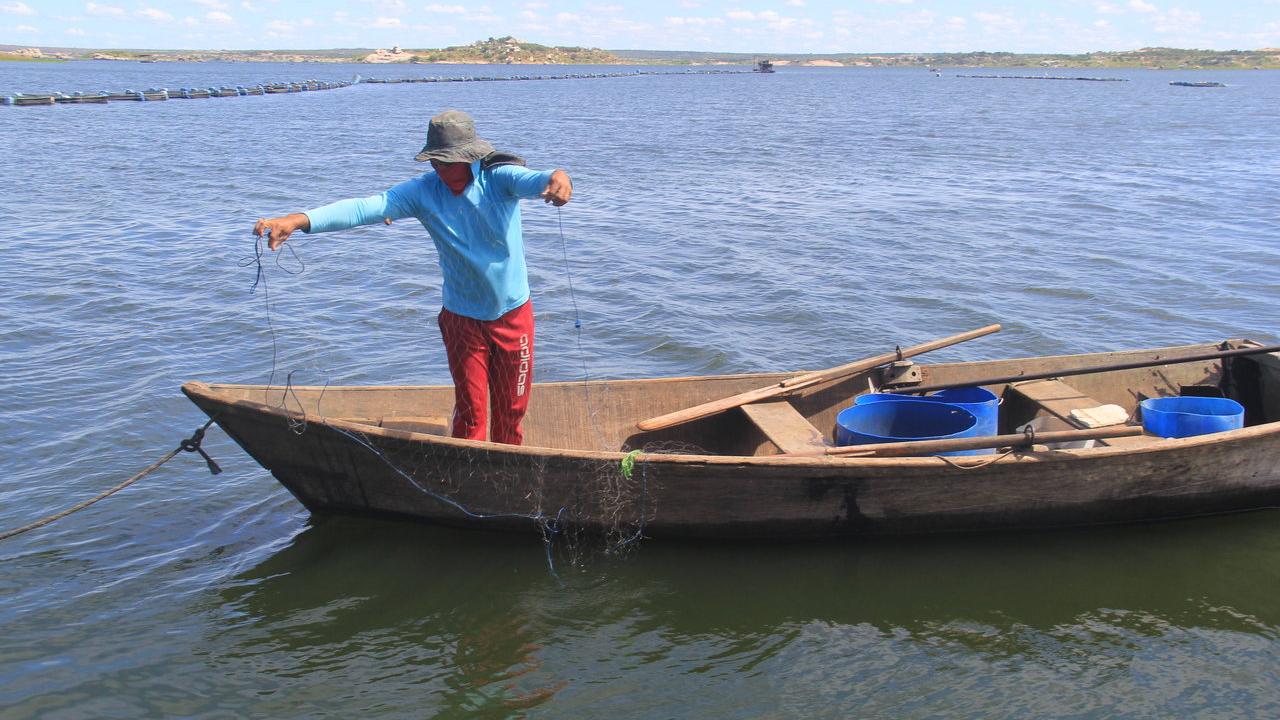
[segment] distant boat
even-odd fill
[[[772,62],[768,60],[762,60],[758,62],[756,67],[752,72],[765,73],[775,73],[774,67]]]
[[[1173,86],[1196,87],[1226,87],[1223,83],[1211,81],[1201,81],[1197,82],[1181,81],[1171,81],[1169,84]]]

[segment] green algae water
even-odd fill
[[[124,479],[186,438],[205,418],[177,392],[183,380],[264,383],[273,360],[262,295],[249,295],[253,219],[377,191],[425,169],[412,162],[431,114],[453,106],[473,113],[483,136],[539,167],[564,167],[575,176],[575,199],[562,213],[574,293],[571,297],[555,210],[532,202],[523,211],[539,333],[538,380],[677,375],[826,367],[992,322],[1006,325],[998,335],[931,354],[938,361],[1122,349],[1241,336],[1276,343],[1280,294],[1280,166],[1268,161],[1280,143],[1280,73],[1111,72],[1129,83],[1042,83],[938,77],[924,71],[780,68],[776,75],[660,76],[534,82],[367,86],[280,96],[0,110],[6,193],[0,193],[0,382],[0,531],[61,509]],[[553,542],[550,567],[542,539],[343,517],[314,518],[217,429],[204,445],[227,470],[214,478],[188,454],[118,495],[46,528],[0,543],[0,718],[270,717],[647,718],[1273,718],[1280,715],[1280,517],[1276,510],[1133,527],[815,544],[642,543],[616,558]],[[292,241],[307,266],[299,276],[268,265],[279,369],[306,383],[419,384],[449,381],[435,322],[440,286],[432,248],[422,229],[406,223]],[[0,66],[0,93],[349,79],[364,66],[75,63]],[[385,71],[458,76],[518,71],[453,66]],[[1222,80],[1223,89],[1170,88],[1173,80]]]

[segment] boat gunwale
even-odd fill
[[[508,444],[455,438],[416,431],[388,428],[345,420],[337,417],[315,416],[247,399],[228,400],[218,389],[268,389],[266,385],[210,384],[199,381],[188,381],[181,390],[190,397],[198,395],[225,406],[245,408],[259,414],[273,415],[287,421],[315,423],[343,431],[356,432],[390,439],[456,448],[460,450],[494,452],[518,456],[545,457],[552,456],[593,461],[620,462],[631,453],[625,452]],[[948,468],[957,473],[1003,464],[989,456],[955,456],[881,457],[814,455],[696,455],[641,452],[634,458],[638,461],[678,465],[839,468]],[[1016,462],[1076,462],[1163,453],[1212,445],[1237,444],[1280,434],[1280,420],[1234,430],[1184,438],[1162,438],[1145,447],[1109,446],[1014,453]],[[420,389],[449,387],[445,386],[328,386],[327,390]],[[640,382],[697,379],[759,377],[754,373],[734,376],[703,376],[699,378],[648,378],[615,382]],[[583,381],[571,381],[551,384],[579,384]]]
[[[1066,354],[950,362],[933,364],[950,368],[963,368],[987,365],[996,362],[1023,360],[1053,360],[1070,361],[1085,358],[1119,354],[1146,353],[1159,354],[1170,351],[1183,351],[1191,353],[1209,346],[1221,346],[1223,342],[1248,346],[1261,346],[1260,342],[1245,338],[1231,338],[1224,341],[1215,342],[1211,341],[1140,349],[1104,351]],[[558,387],[588,384],[642,384],[658,382],[681,382],[739,380],[754,378],[767,379],[774,377],[787,377],[821,371],[817,370],[777,370],[708,375],[670,376],[631,378],[607,378],[591,380],[573,380],[541,381],[534,383],[535,387]],[[452,390],[453,385],[290,385],[294,391],[376,391],[445,389]],[[235,389],[265,389],[284,386],[237,383],[208,383],[196,380],[188,383],[198,383],[212,389],[220,388]],[[1179,359],[1175,355],[1170,361]]]

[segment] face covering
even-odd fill
[[[441,179],[454,195],[460,195],[472,180],[472,175],[470,163],[461,162],[457,163],[448,163],[432,162],[433,167]]]

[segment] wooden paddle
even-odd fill
[[[873,456],[880,457],[922,455],[933,455],[946,452],[1022,445],[1027,446],[1033,443],[1049,443],[1136,436],[1144,433],[1141,426],[1118,425],[1107,427],[1077,430],[1052,431],[1029,434],[1021,433],[980,437],[854,445],[828,448],[824,454],[838,456]]]
[[[771,385],[638,422],[637,427],[643,431],[658,430],[706,417],[747,404],[795,392],[813,385],[842,378],[902,359],[994,333],[1001,329],[1000,324],[992,324],[978,329],[908,348],[820,371],[811,372],[795,376]]]

